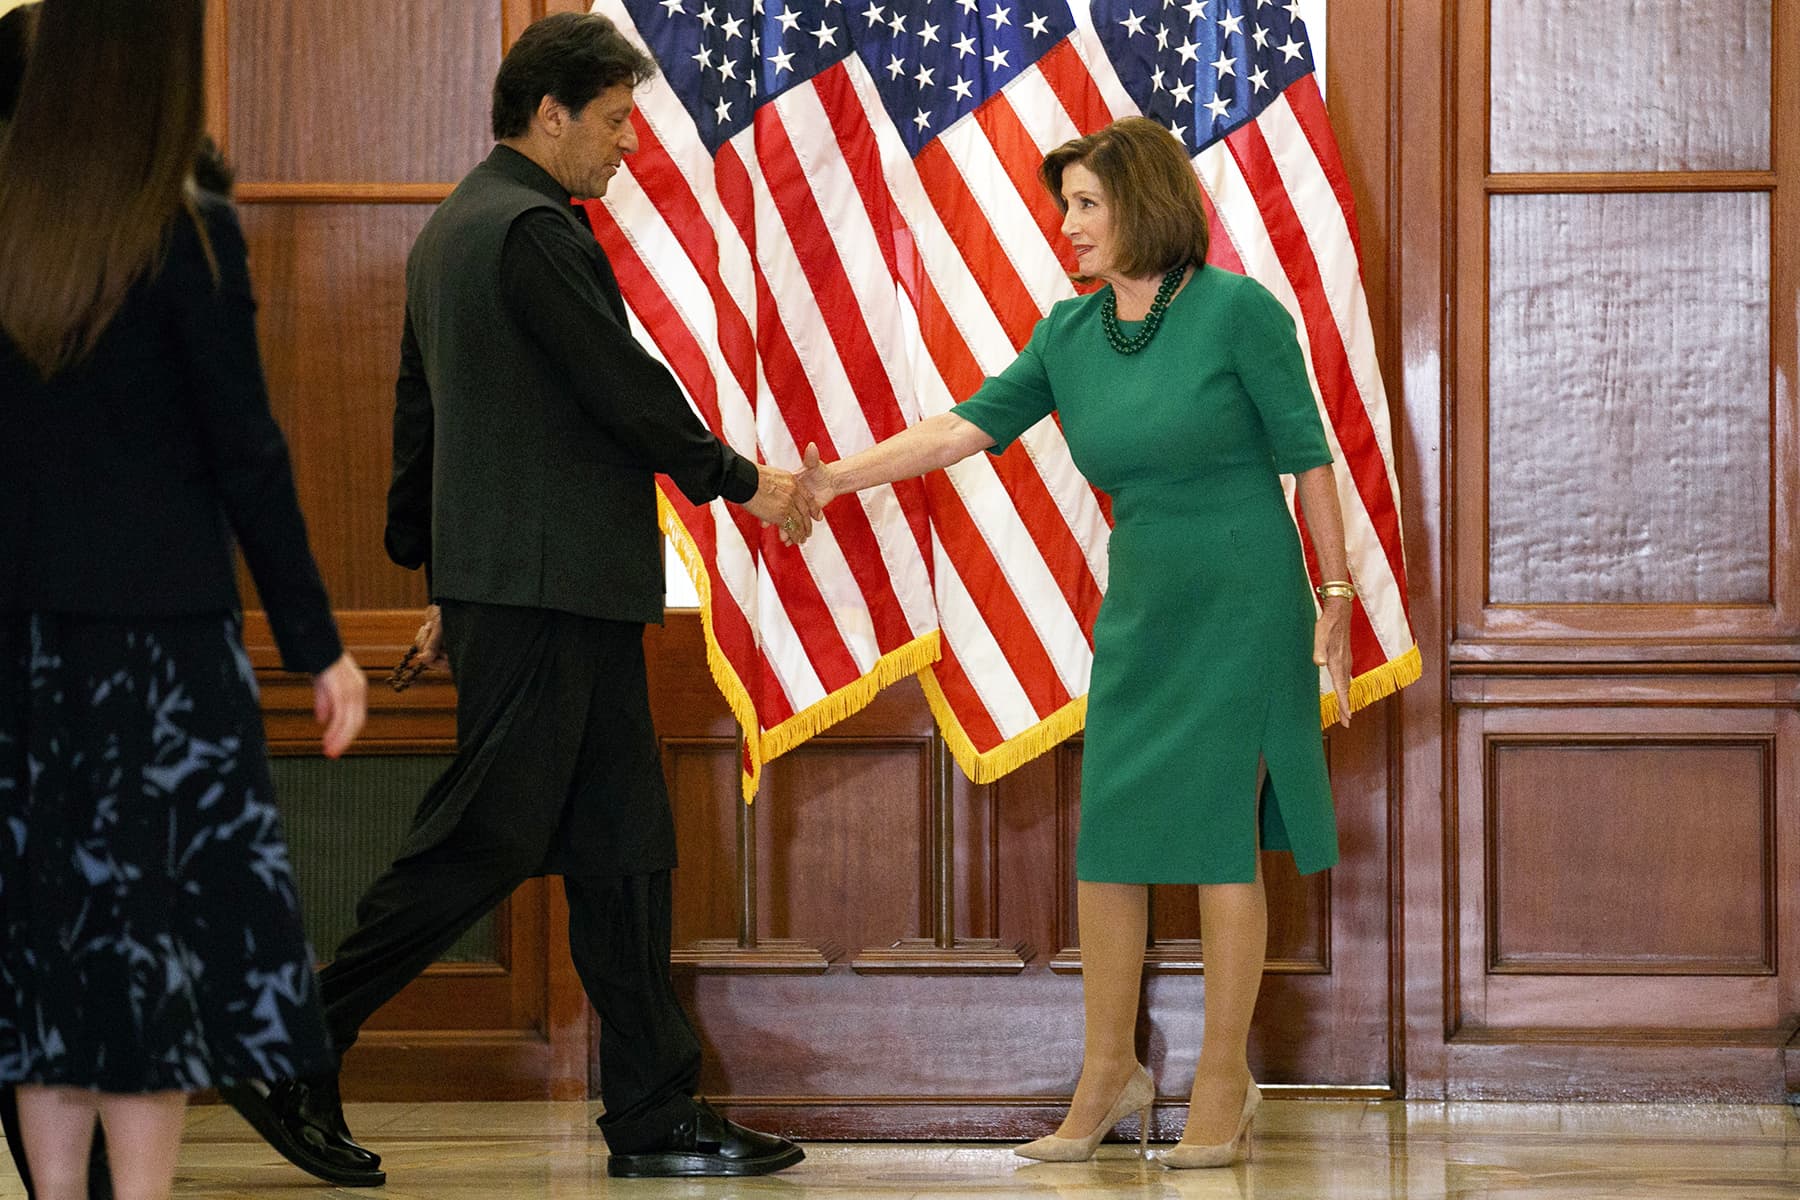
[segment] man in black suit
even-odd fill
[[[673,823],[649,711],[642,626],[663,617],[662,568],[653,473],[665,472],[695,504],[723,496],[798,543],[819,511],[791,474],[743,459],[696,419],[670,373],[633,339],[614,274],[574,198],[602,197],[635,141],[632,91],[653,76],[656,65],[602,16],[559,13],[531,25],[507,55],[494,86],[495,149],[436,210],[409,254],[386,548],[399,565],[424,568],[433,601],[417,645],[429,663],[445,652],[458,686],[458,758],[427,794],[399,856],[359,902],[357,927],[319,978],[329,1026],[341,1054],[365,1020],[528,876],[564,875],[573,962],[601,1019],[601,1093],[611,1175],[759,1175],[801,1160],[798,1146],[730,1123],[695,1096],[701,1048],[669,981]],[[333,1078],[284,1082],[231,1099],[296,1165],[339,1183],[379,1183],[374,1157],[350,1141]]]

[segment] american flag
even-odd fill
[[[1213,262],[1260,279],[1295,314],[1336,460],[1356,584],[1353,708],[1417,678],[1419,658],[1408,625],[1389,420],[1359,273],[1352,202],[1319,93],[1299,3],[1239,0],[600,0],[594,5],[654,53],[664,73],[638,94],[639,149],[591,216],[642,336],[673,369],[702,418],[734,447],[791,468],[812,440],[828,460],[857,451],[964,398],[1008,364],[1052,303],[1074,294],[1059,213],[1034,174],[1046,150],[1141,111],[1167,125],[1188,147],[1214,220]],[[765,762],[859,708],[888,682],[916,673],[956,760],[976,783],[994,779],[1083,727],[1094,619],[1107,582],[1108,502],[1077,473],[1055,420],[1045,420],[999,458],[977,454],[949,470],[836,501],[803,548],[792,548],[723,501],[696,508],[663,481],[662,520],[700,592],[711,669],[744,731],[746,796]],[[1322,678],[1322,719],[1335,717],[1335,698]]]

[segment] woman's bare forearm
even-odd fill
[[[840,494],[918,476],[952,464],[995,443],[991,437],[968,421],[949,411],[927,419],[863,451],[825,466],[833,494]]]
[[[1323,465],[1296,475],[1297,496],[1318,559],[1322,581],[1350,581],[1342,513],[1331,465]]]

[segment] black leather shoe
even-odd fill
[[[804,1159],[804,1150],[786,1139],[751,1130],[726,1119],[703,1100],[696,1100],[693,1113],[678,1122],[662,1145],[627,1154],[611,1153],[608,1160],[608,1174],[617,1177],[684,1177],[761,1175],[779,1171]]]
[[[380,1166],[381,1159],[379,1154],[362,1146],[355,1141],[348,1127],[344,1114],[336,1074],[308,1080],[287,1081],[283,1086],[292,1097],[292,1104],[307,1118],[334,1131],[343,1145],[352,1153],[350,1157],[365,1160],[370,1168]]]
[[[379,1170],[379,1156],[356,1144],[350,1137],[342,1113],[334,1076],[309,1081],[289,1080],[267,1085],[252,1081],[222,1087],[221,1094],[277,1152],[297,1167],[325,1181],[344,1187],[373,1187],[385,1184],[385,1173]]]

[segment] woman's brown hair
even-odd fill
[[[1188,265],[1203,266],[1209,249],[1209,229],[1196,175],[1181,143],[1166,127],[1144,116],[1123,118],[1090,135],[1068,141],[1045,156],[1038,175],[1061,211],[1068,207],[1062,193],[1063,173],[1072,165],[1082,165],[1097,177],[1115,213],[1116,258],[1119,274],[1139,279]],[[1077,282],[1087,282],[1087,276],[1075,275]]]
[[[202,133],[204,0],[44,0],[13,119],[0,140],[0,328],[46,379],[90,353],[135,282],[160,259],[170,222],[184,205],[185,185]]]

